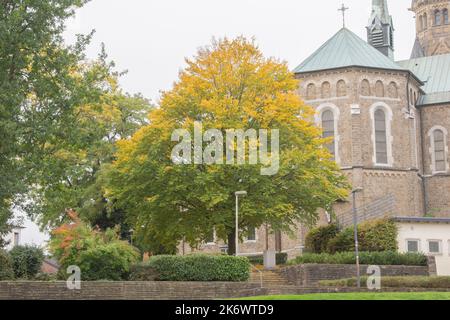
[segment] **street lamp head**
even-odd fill
[[[363,188],[359,187],[360,188],[355,188],[352,192],[353,194],[361,192],[364,190]]]
[[[234,195],[239,196],[246,196],[247,195],[247,191],[239,191],[234,193],[236,194]]]

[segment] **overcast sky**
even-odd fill
[[[244,36],[255,37],[258,44],[266,56],[273,56],[286,61],[292,69],[299,64],[342,27],[342,15],[336,10],[342,5],[342,0],[146,0],[93,0],[78,12],[75,20],[69,23],[66,38],[69,43],[73,41],[75,33],[88,33],[92,28],[96,30],[94,41],[88,52],[90,57],[95,57],[99,51],[101,42],[105,43],[109,55],[117,64],[119,70],[126,70],[130,72],[120,81],[125,90],[132,93],[140,92],[155,101],[160,95],[160,91],[170,89],[173,82],[177,79],[178,71],[184,67],[184,58],[193,56],[199,47],[209,44],[212,38]],[[412,48],[415,36],[414,15],[408,10],[412,0],[390,0],[389,5],[396,29],[396,60],[408,59]],[[366,40],[365,27],[368,23],[372,0],[345,0],[345,4],[351,9],[346,12],[347,27]]]

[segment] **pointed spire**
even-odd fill
[[[392,17],[390,16],[388,8],[387,0],[372,0],[372,9],[369,21],[367,28],[368,38],[368,43],[390,58],[394,60],[394,29]]]
[[[369,25],[373,24],[374,19],[377,18],[379,19],[381,23],[386,24],[392,23],[391,22],[391,17],[389,13],[387,2],[387,0],[372,0],[372,11],[369,23]]]

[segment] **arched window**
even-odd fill
[[[306,96],[307,100],[312,100],[316,99],[316,88],[315,84],[312,83],[307,86],[307,91]]]
[[[377,97],[384,97],[385,93],[384,95],[384,86],[382,81],[377,81],[375,87],[375,92]]]
[[[419,32],[420,31],[424,30],[424,16],[420,16],[419,19],[418,24],[419,28]]]
[[[345,97],[347,94],[347,89],[346,84],[344,80],[339,80],[337,83],[337,96],[340,97]]]
[[[376,159],[376,164],[388,164],[388,158],[387,137],[386,114],[382,109],[376,110],[374,115],[375,125],[375,137]]]
[[[398,91],[397,84],[395,82],[391,82],[388,87],[388,96],[391,98],[398,98]]]
[[[435,10],[434,15],[434,25],[437,26],[441,25],[441,12],[439,10]]]
[[[333,137],[333,141],[327,144],[326,146],[330,153],[334,156],[336,151],[334,138],[335,136],[335,121],[333,112],[330,110],[325,110],[322,114],[322,122],[323,136],[324,138],[328,138]]]
[[[321,91],[321,95],[322,99],[325,99],[330,98],[331,94],[331,86],[329,82],[324,82],[322,85]]]
[[[361,95],[364,96],[369,96],[371,95],[370,84],[368,80],[364,79],[361,83]]]
[[[434,141],[434,167],[436,172],[446,172],[446,164],[445,135],[443,131],[439,129],[435,129],[432,137]]]
[[[443,12],[443,20],[444,24],[449,24],[449,20],[448,9],[444,9]]]

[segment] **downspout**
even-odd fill
[[[418,174],[421,179],[422,188],[423,194],[423,208],[424,216],[428,216],[428,210],[427,206],[428,200],[427,187],[426,189],[425,164],[424,142],[423,127],[423,123],[422,108],[418,107],[420,108],[415,108],[419,111],[420,121],[420,129],[421,151],[421,167],[422,173],[419,172]],[[407,97],[408,109],[409,115],[411,111],[410,104],[411,99],[410,92],[410,75],[408,76],[407,85]]]
[[[424,216],[428,216],[428,209],[427,205],[428,201],[428,197],[426,185],[425,168],[425,163],[424,142],[425,144],[423,130],[424,127],[423,122],[422,107],[418,108],[420,117],[420,136],[421,140],[422,168],[422,174],[419,173],[419,175],[422,180],[423,198],[424,212]]]

